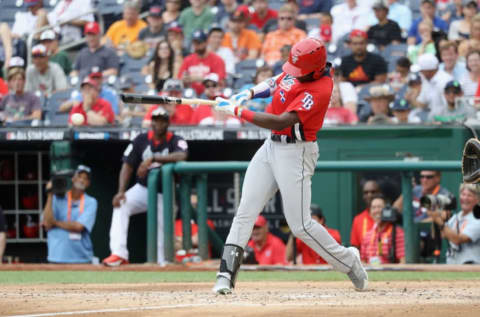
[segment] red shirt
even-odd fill
[[[258,249],[255,245],[253,240],[248,241],[248,246],[252,247],[254,251],[257,262],[261,265],[280,265],[286,264],[285,253],[286,246],[281,239],[277,237],[270,233],[268,233],[266,242],[262,249]]]
[[[363,238],[368,231],[373,227],[374,221],[370,214],[369,208],[367,208],[356,216],[354,218],[352,225],[351,233],[350,238],[350,244],[355,247],[360,248]]]
[[[197,125],[205,118],[209,117],[213,115],[212,108],[211,106],[205,105],[198,105],[193,112],[192,118],[191,119],[191,123],[195,125]]]
[[[5,96],[7,95],[9,90],[8,87],[8,86],[5,81],[1,78],[0,79],[0,100]]]
[[[174,227],[175,236],[181,237],[183,236],[183,232],[182,219],[177,219],[175,222],[175,229]],[[191,224],[191,234],[192,236],[198,233],[198,225],[193,222]],[[207,219],[207,224],[212,230],[216,228],[215,227],[213,221],[209,219]]]
[[[358,122],[358,118],[355,113],[354,113],[349,109],[342,107],[330,107],[327,111],[325,117],[325,123],[332,124],[353,124]]]
[[[251,15],[250,24],[252,24],[256,26],[259,30],[262,30],[266,23],[271,19],[277,19],[278,15],[277,11],[270,9],[269,8],[264,18],[260,18],[260,16],[255,12]]]
[[[377,225],[374,225],[371,230],[367,232],[362,241],[360,250],[361,258],[364,262],[369,263],[372,257],[378,257],[381,264],[390,263],[389,256],[389,251],[392,245],[392,237],[393,225],[389,224],[379,231]],[[405,256],[404,239],[404,231],[398,226],[396,226],[396,248],[395,252],[397,260]]]
[[[301,83],[293,77],[283,73],[276,79],[277,88],[273,95],[272,106],[269,112],[276,115],[279,115],[285,112],[296,112],[301,122],[280,131],[272,131],[275,134],[287,135],[298,140],[315,141],[317,133],[322,128],[324,117],[329,106],[333,85],[333,80],[330,74],[330,70],[326,70],[325,74],[320,78],[311,82]]]
[[[170,116],[170,123],[173,125],[189,125],[191,124],[192,116],[194,111],[190,105],[189,105],[180,104],[175,106],[175,111],[173,115],[174,116]],[[152,105],[148,110],[143,119],[144,120],[152,121],[151,120],[152,112],[160,106],[158,105]]]
[[[110,124],[113,124],[115,116],[110,103],[106,100],[101,98],[98,98],[96,102],[91,108],[91,110],[105,117]],[[83,108],[83,102],[81,102],[81,103],[71,109],[69,116],[69,123],[72,123],[71,118],[72,114],[77,113],[79,113],[83,115],[85,119],[83,126],[88,125],[88,121],[86,113]]]
[[[211,52],[204,58],[200,58],[196,53],[191,54],[184,59],[182,64],[179,70],[178,77],[183,79],[184,73],[197,77],[203,78],[210,73],[214,73],[218,74],[220,82],[226,77],[226,71],[225,64],[222,58],[216,54]],[[195,82],[191,84],[191,87],[195,89],[196,92],[199,96],[204,90],[204,85],[200,82]]]
[[[312,249],[301,240],[296,238],[296,242],[297,254],[302,254],[302,264],[327,264],[327,262],[319,255]],[[341,245],[341,237],[339,231],[335,229],[328,228],[324,226],[328,233]]]

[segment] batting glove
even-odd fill
[[[251,99],[251,91],[249,90],[244,90],[239,93],[232,96],[231,96],[229,100],[234,104],[238,106],[245,105],[247,104],[245,103]]]
[[[236,106],[231,100],[225,99],[221,97],[218,97],[214,100],[218,103],[215,106],[215,110],[221,112],[231,115],[240,117],[241,116],[241,112],[244,108],[241,106]]]

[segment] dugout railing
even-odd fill
[[[148,180],[149,198],[147,216],[147,262],[156,263],[157,259],[157,187],[162,176],[163,198],[164,248],[166,262],[174,262],[174,228],[173,224],[174,208],[175,174],[182,175],[180,182],[180,207],[183,224],[183,247],[187,249],[191,248],[190,223],[192,213],[190,206],[190,189],[194,186],[192,181],[194,178],[198,196],[197,215],[199,246],[199,254],[202,259],[208,258],[208,238],[213,239],[215,243],[219,243],[219,239],[207,225],[207,179],[209,173],[224,173],[245,172],[249,162],[229,161],[225,162],[181,162],[174,164],[166,164],[150,173]],[[373,171],[393,171],[401,173],[403,201],[412,201],[412,184],[411,180],[414,171],[427,170],[435,170],[461,172],[461,161],[324,161],[317,163],[315,172],[336,172]],[[403,208],[403,227],[405,234],[405,250],[407,263],[417,263],[419,259],[418,227],[413,220],[411,203],[404,203]]]

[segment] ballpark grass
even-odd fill
[[[64,284],[107,283],[158,283],[167,282],[171,283],[208,282],[214,282],[216,272],[128,272],[123,271],[119,272],[85,271],[0,271],[0,284],[43,284],[60,283]],[[480,280],[480,273],[475,272],[384,272],[373,271],[368,273],[370,281],[431,281],[436,280],[440,281],[457,280]],[[239,272],[238,281],[342,281],[348,279],[346,275],[336,272],[312,272]]]

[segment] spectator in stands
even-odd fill
[[[296,238],[292,235],[290,235],[286,248],[286,257],[287,261],[291,262],[296,254],[296,263],[305,265],[320,264],[327,264],[327,262],[313,250],[308,246],[301,240]],[[340,244],[342,243],[340,234],[338,230],[326,227],[326,219],[320,207],[312,203],[311,208],[311,215],[313,220],[321,224],[325,228],[332,238],[336,240]],[[293,250],[294,242],[296,245],[296,253],[294,254]]]
[[[17,121],[38,120],[41,118],[41,107],[40,100],[34,93],[25,90],[25,72],[23,68],[19,67],[13,67],[8,70],[7,76],[10,93],[2,99],[0,103],[0,121],[7,123],[12,123]]]
[[[361,30],[356,29],[351,32],[349,37],[352,54],[342,57],[342,62],[340,66],[343,79],[349,81],[355,86],[366,84],[373,82],[380,83],[384,83],[387,78],[387,63],[380,55],[368,52],[366,48],[368,39],[367,33]]]
[[[78,76],[83,79],[85,77],[90,73],[93,67],[98,67],[104,76],[117,75],[120,62],[118,57],[114,50],[101,44],[100,26],[96,22],[86,23],[84,30],[87,46],[85,47],[78,53],[73,66],[73,70],[70,76]]]
[[[250,24],[256,27],[260,32],[267,22],[271,19],[277,19],[278,15],[277,11],[269,8],[268,0],[253,0],[252,3],[253,11],[250,17]]]
[[[408,34],[407,44],[412,45],[419,44],[422,40],[418,29],[419,25],[423,20],[428,19],[433,22],[433,28],[436,32],[438,30],[447,33],[448,31],[448,24],[443,20],[439,17],[435,15],[436,4],[434,0],[422,0],[420,11],[422,16],[413,22]]]
[[[124,153],[122,167],[120,173],[118,191],[111,202],[114,207],[110,232],[110,245],[111,255],[103,260],[103,264],[110,266],[117,266],[128,263],[128,253],[127,244],[129,220],[131,216],[146,212],[148,199],[147,182],[149,171],[167,163],[173,163],[186,160],[188,153],[188,144],[184,139],[168,131],[169,121],[169,116],[163,108],[158,108],[152,114],[152,121],[151,128],[148,132],[138,135],[126,149]],[[158,212],[157,219],[157,260],[160,265],[165,265],[163,242],[163,209],[161,189],[159,185],[159,192],[157,196],[157,208]],[[137,175],[137,183],[127,190],[132,174]]]
[[[420,207],[420,197],[427,195],[437,195],[439,194],[447,196],[451,196],[451,193],[445,188],[441,186],[441,171],[426,170],[422,170],[420,173],[420,185],[415,185],[412,191],[412,199],[413,214],[415,222],[419,222],[429,217],[424,213]],[[393,205],[395,208],[401,212],[403,212],[403,195],[400,195],[395,201]]]
[[[209,27],[214,20],[214,15],[210,7],[207,3],[207,0],[189,0],[191,6],[183,9],[181,13],[178,21],[183,27],[185,38],[186,46],[188,47],[192,39],[192,36],[195,30],[207,31]]]
[[[182,219],[176,219],[174,225],[174,232],[175,236],[174,249],[176,251],[183,250],[183,224]],[[191,240],[192,244],[192,249],[197,249],[198,251],[199,245],[198,226],[192,219],[190,225]],[[207,219],[207,224],[210,229],[214,230],[215,226],[212,220]],[[209,259],[211,256],[211,242],[208,243],[209,249]],[[188,251],[190,250],[185,250]]]
[[[368,117],[367,122],[369,124],[374,124],[391,123],[391,117],[389,105],[394,99],[394,94],[392,89],[387,85],[374,85],[369,88],[368,94],[364,99],[369,102],[371,109],[371,115]]]
[[[9,27],[7,23],[0,23],[0,48],[3,47],[3,56],[0,56],[0,68],[0,74],[4,76],[5,74],[1,72],[5,68],[10,64],[10,58],[11,60],[13,54],[13,50],[12,35],[11,35]]]
[[[427,53],[435,55],[436,53],[436,49],[434,41],[432,36],[433,34],[433,25],[430,19],[423,19],[418,25],[418,32],[420,36],[421,40],[417,45],[411,45],[408,49],[408,57],[412,64],[416,64],[419,56]]]
[[[285,245],[282,240],[269,232],[268,223],[266,219],[260,214],[255,222],[250,240],[247,245],[253,249],[257,263],[260,265],[282,265],[286,264],[285,250]]]
[[[167,30],[167,40],[174,51],[176,55],[184,57],[188,56],[190,54],[190,50],[183,47],[184,37],[183,30],[181,26],[178,22],[174,21],[169,26]]]
[[[117,49],[121,51],[125,50],[128,45],[138,40],[139,32],[147,26],[145,22],[139,18],[140,9],[137,2],[129,0],[124,3],[123,10],[123,19],[112,24],[107,31],[103,40],[103,43],[107,43]]]
[[[470,38],[468,39],[461,40],[459,46],[458,51],[461,59],[466,57],[467,53],[474,50],[479,50],[480,48],[480,14],[476,14],[473,18],[472,20],[470,34]]]
[[[180,16],[181,10],[181,0],[166,0],[165,3],[165,9],[162,14],[162,18],[164,25],[168,25],[173,22],[178,20]]]
[[[220,57],[214,53],[207,51],[207,36],[203,31],[199,30],[193,33],[192,38],[194,53],[186,57],[183,61],[178,74],[178,78],[181,78],[186,86],[191,86],[196,92],[198,96],[204,91],[204,87],[202,83],[206,75],[210,73],[215,73],[219,76],[219,80],[222,86],[226,75],[225,64],[221,57]],[[195,2],[199,0],[191,0]]]
[[[163,22],[162,15],[162,8],[159,6],[151,6],[147,18],[148,26],[143,29],[139,32],[138,39],[147,43],[151,49],[156,46],[158,42],[162,40],[166,40],[166,29]]]
[[[375,220],[371,217],[370,206],[372,199],[377,195],[382,193],[378,184],[375,180],[367,180],[363,183],[362,190],[362,194],[363,200],[365,204],[365,209],[361,212],[357,214],[354,218],[352,225],[350,237],[350,244],[355,247],[359,249],[364,236],[373,226]]]
[[[404,91],[403,97],[412,107],[412,112],[411,116],[418,112],[423,112],[424,105],[416,100],[419,96],[422,89],[422,79],[419,73],[409,73],[407,84],[405,88],[403,88],[405,92]],[[424,122],[426,118],[425,119],[420,121]]]
[[[0,205],[0,265],[1,265],[3,261],[3,257],[6,246],[6,238],[7,224],[4,216],[2,207]]]
[[[387,18],[389,10],[383,1],[379,1],[374,4],[373,8],[375,15],[378,20],[378,24],[374,25],[370,27],[367,34],[369,41],[377,46],[381,50],[386,46],[390,44],[400,44],[402,41],[401,30],[397,22],[391,20]]]
[[[456,80],[460,80],[467,72],[466,66],[464,62],[459,60],[458,49],[457,42],[453,41],[442,41],[439,46],[440,57],[442,61],[439,66],[439,69],[444,71],[452,76]]]
[[[60,51],[59,46],[57,34],[53,30],[49,29],[41,33],[40,39],[40,44],[43,44],[47,49],[49,57],[49,61],[56,63],[63,69],[65,75],[68,76],[72,69],[72,64],[69,57],[65,51]]]
[[[405,263],[405,245],[403,229],[399,226],[390,222],[382,221],[381,217],[382,211],[387,205],[384,196],[378,195],[371,200],[371,215],[374,221],[373,227],[367,232],[363,238],[360,249],[361,257],[362,261],[369,264],[376,265],[390,263]]]
[[[417,124],[421,123],[421,121],[418,117],[414,116],[410,116],[411,110],[412,109],[410,105],[406,99],[402,98],[396,98],[391,108],[394,117],[391,120],[392,123],[399,124]]]
[[[150,75],[152,78],[151,86],[158,91],[161,91],[166,80],[170,78],[176,78],[181,65],[183,61],[183,56],[175,54],[174,50],[166,40],[162,40],[156,44],[154,56],[151,61],[143,68],[142,72],[147,75]]]
[[[32,55],[33,65],[28,65],[26,72],[26,80],[25,91],[39,91],[46,96],[50,96],[57,91],[63,90],[68,88],[67,80],[62,68],[57,63],[49,62],[49,58],[47,50],[45,46],[40,43],[32,48]]]
[[[325,13],[321,13],[320,22],[319,28],[314,28],[309,31],[308,36],[311,37],[319,38],[325,43],[330,43],[332,39],[332,29],[333,19],[330,13],[326,12]]]
[[[247,90],[254,87],[254,86],[263,82],[274,76],[272,68],[267,65],[262,66],[257,68],[255,75],[251,84],[247,84],[241,87],[239,91]],[[268,106],[271,102],[273,97],[271,96],[264,98],[256,98],[252,99],[248,102],[248,106],[250,110],[255,111],[265,111]]]
[[[388,74],[388,80],[390,85],[395,92],[397,92],[403,88],[408,81],[408,77],[410,73],[411,61],[406,57],[400,57],[397,61],[395,67],[395,71]]]
[[[281,74],[283,71],[282,66],[283,68],[283,65],[288,59],[290,52],[292,46],[287,44],[280,48],[280,56],[281,56],[280,60],[275,63],[272,67],[275,76],[276,75]]]
[[[411,26],[412,22],[412,13],[410,9],[407,5],[403,4],[396,0],[387,0],[389,10],[387,18],[396,22],[397,22],[403,33],[404,32],[408,32]]]
[[[193,110],[190,105],[180,104],[175,105],[171,104],[162,104],[160,105],[154,105],[149,108],[143,119],[142,126],[145,127],[149,127],[151,124],[152,117],[151,119],[152,112],[156,110],[159,106],[166,110],[170,118],[170,123],[173,125],[192,125]],[[182,97],[183,87],[182,81],[178,79],[169,79],[164,83],[164,88],[162,94],[174,97],[180,98]]]
[[[299,7],[297,2],[292,0],[289,0],[283,5],[289,7],[294,13],[294,24],[295,28],[305,31],[303,32],[307,32],[307,25],[305,21],[297,18],[298,16]],[[264,27],[262,31],[263,34],[266,34],[275,31],[279,28],[278,22],[278,18],[276,19],[272,19],[268,20]]]
[[[235,74],[235,62],[236,60],[233,52],[231,48],[225,46],[221,46],[225,33],[219,24],[213,24],[210,29],[208,33],[207,45],[207,50],[216,54],[222,58],[225,63],[226,69],[227,74]]]
[[[103,126],[114,123],[115,115],[109,102],[99,96],[100,87],[98,83],[90,77],[87,77],[82,81],[81,86],[82,102],[77,102],[71,109],[69,117],[69,124],[75,124],[72,121],[72,114],[82,114],[84,119],[81,125],[88,126]]]
[[[215,15],[215,22],[219,24],[223,29],[227,29],[230,18],[236,11],[239,5],[236,0],[220,0],[221,4],[218,7],[218,11]]]
[[[335,68],[334,77],[335,83],[338,87],[339,97],[341,101],[341,105],[349,110],[355,114],[357,113],[358,95],[353,84],[349,82],[342,79],[341,72],[340,68]]]
[[[469,52],[466,56],[466,67],[468,72],[463,75],[459,80],[463,89],[463,92],[466,97],[470,97],[474,96],[477,90],[478,85],[480,78],[480,50],[474,50]]]
[[[438,8],[438,10],[437,14],[445,21],[450,24],[454,22],[463,18],[463,9],[465,0],[453,0],[448,3],[447,4],[445,8]]]
[[[342,82],[338,83],[335,83],[334,87],[333,87],[331,100],[324,119],[324,124],[329,125],[337,125],[341,124],[352,125],[358,123],[358,118],[355,112],[346,106],[342,98],[340,86],[338,85],[343,83]],[[354,93],[353,95],[356,99],[356,93],[352,85],[351,87]],[[351,85],[351,83],[343,82],[344,83],[347,83]],[[355,106],[356,108],[356,101]]]
[[[46,16],[47,12],[43,7],[43,0],[23,0],[24,4],[29,11],[25,12],[18,11],[15,15],[15,21],[12,27],[11,34],[13,38],[22,38],[26,39],[29,35],[44,24],[44,21],[39,21],[38,16]]]
[[[43,213],[43,224],[47,232],[48,261],[54,263],[91,263],[93,258],[93,246],[90,237],[96,219],[97,207],[97,200],[86,193],[91,181],[91,169],[84,165],[79,165],[76,170],[72,178],[72,187],[68,192],[63,195],[57,195],[52,192],[52,184],[51,180],[46,186],[47,198]]]
[[[474,117],[476,111],[471,105],[466,102],[463,102],[457,99],[463,97],[463,92],[461,84],[457,80],[452,80],[445,85],[444,94],[447,106],[440,111],[429,117],[429,121],[440,122],[451,122],[455,121],[460,122],[464,122],[466,119]]]
[[[246,17],[244,12],[237,10],[230,18],[228,25],[228,30],[225,34],[221,45],[229,48],[233,51],[236,58],[236,62],[248,59],[254,59],[258,57],[262,46],[259,37],[255,31],[246,28]]]
[[[144,117],[147,112],[147,105],[141,104],[133,104],[131,103],[125,104],[120,99],[119,104],[119,108],[122,109],[121,114],[121,121],[123,126],[131,126],[141,121],[140,120]],[[123,93],[136,93],[136,88],[135,83],[130,76],[124,75],[119,78],[118,89]],[[138,117],[138,121],[134,120]]]
[[[293,45],[306,37],[306,33],[302,30],[299,29],[294,26],[295,17],[295,13],[291,6],[285,5],[278,10],[278,21],[279,28],[275,31],[267,33],[262,48],[262,57],[270,66],[281,59],[280,49],[285,45]]]
[[[473,18],[477,12],[478,8],[478,3],[474,0],[468,0],[463,2],[462,9],[462,16],[464,16],[459,19],[454,21],[450,24],[448,35],[448,39],[451,41],[461,40],[470,38],[470,34],[472,21]]]
[[[302,0],[298,1],[299,11],[298,19],[304,20],[307,19],[311,19],[315,18],[322,19],[324,13],[329,13],[333,5],[334,1],[330,0],[314,0],[312,1]]]
[[[56,32],[61,35],[61,43],[64,44],[74,42],[80,40],[82,37],[82,30],[87,23],[94,21],[94,15],[91,13],[86,14],[93,9],[90,0],[60,0],[51,11],[47,14],[46,18],[45,25],[49,24],[53,27],[60,23],[61,25],[55,28]],[[39,18],[43,19],[43,15]]]
[[[478,208],[479,198],[480,194],[476,184],[468,184],[464,183],[460,185],[460,204],[461,210],[448,219],[446,213],[441,211],[428,211],[434,222],[439,226],[442,237],[448,241],[449,247],[446,257],[447,264],[480,264],[480,220],[475,217],[473,213],[474,208]]]
[[[336,43],[339,39],[345,35],[349,34],[353,30],[366,30],[368,26],[368,19],[366,18],[371,10],[367,7],[361,6],[357,4],[357,0],[347,0],[343,3],[340,3],[332,7],[331,14],[333,18],[332,33],[332,42]]]
[[[445,107],[446,103],[443,96],[445,86],[452,78],[450,75],[438,68],[438,60],[434,54],[422,54],[418,59],[418,64],[422,78],[422,87],[415,104],[418,108],[416,109],[418,112],[422,111],[428,114],[428,110],[434,113],[441,111]],[[423,115],[419,114],[422,119]],[[423,118],[422,121],[426,121]]]

